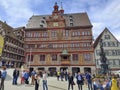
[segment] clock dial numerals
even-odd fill
[[[58,22],[54,22],[53,25],[53,26],[57,27],[55,26],[58,26]]]

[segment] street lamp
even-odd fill
[[[30,68],[31,57],[32,49],[31,47],[30,49],[28,62],[28,68]]]

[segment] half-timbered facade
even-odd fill
[[[0,21],[0,31],[3,36],[4,40],[4,45],[2,51],[2,53],[0,59],[0,66],[15,67],[20,67],[24,62],[24,57],[25,59],[24,54],[25,56],[24,51],[24,27],[17,28],[13,28],[10,26],[5,22]]]

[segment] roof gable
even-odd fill
[[[94,43],[94,47],[95,49],[98,44],[100,40],[101,39],[105,40],[105,34],[106,36],[109,35],[110,37],[111,38],[107,41],[111,40],[109,41],[113,40],[119,42],[116,38],[108,29],[109,28],[105,28],[102,33],[98,36]]]

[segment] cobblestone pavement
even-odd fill
[[[34,85],[28,85],[22,84],[21,86],[20,81],[20,79],[18,79],[18,85],[12,85],[12,75],[13,69],[7,69],[7,73],[8,73],[7,77],[5,81],[5,90],[35,90],[34,87],[35,89]],[[49,77],[48,80],[48,90],[67,90],[68,83],[66,82],[68,81],[57,81],[56,77]],[[42,81],[41,79],[40,84],[39,90],[42,90]],[[83,90],[88,90],[86,85],[84,85],[83,88]],[[78,90],[77,85],[74,85],[74,90]]]

